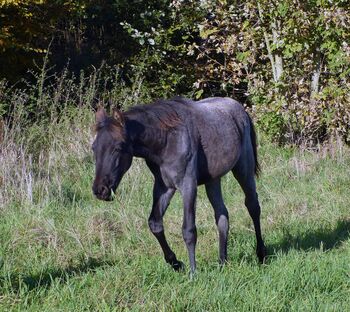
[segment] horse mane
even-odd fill
[[[190,107],[192,101],[184,98],[177,97],[169,100],[158,100],[152,104],[132,106],[128,111],[123,113],[126,118],[136,116],[136,119],[144,121],[150,126],[158,130],[164,131],[168,131],[182,124],[184,116],[188,115],[186,113]],[[95,124],[94,129],[96,133],[101,130],[105,129],[110,132],[115,139],[125,141],[125,131],[122,125],[113,117],[106,117],[104,120]]]
[[[184,106],[188,108],[191,101],[184,98],[179,98],[177,97],[169,100],[158,100],[152,104],[144,105],[138,105],[131,108],[125,113],[126,117],[136,115],[143,120],[147,120],[149,124],[153,127],[166,131],[174,128],[183,123],[183,116],[185,112]]]

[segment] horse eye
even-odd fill
[[[122,147],[120,146],[118,146],[114,148],[113,152],[116,153],[120,153],[122,151]]]

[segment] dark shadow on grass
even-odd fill
[[[72,277],[81,275],[89,272],[93,272],[102,267],[113,266],[115,263],[92,258],[90,258],[87,260],[82,262],[76,266],[70,266],[66,268],[62,269],[50,269],[46,271],[33,275],[24,276],[22,275],[10,275],[5,278],[0,278],[0,283],[1,289],[6,284],[8,284],[4,287],[9,287],[12,291],[17,292],[21,289],[25,288],[29,291],[40,288],[49,288],[57,279],[61,283],[65,282]]]
[[[296,236],[291,234],[287,231],[285,231],[284,236],[279,242],[267,246],[269,256],[272,256],[276,254],[281,252],[285,254],[292,250],[297,250],[308,251],[312,250],[321,249],[325,251],[337,248],[346,240],[350,238],[350,220],[339,220],[335,228],[331,229],[327,228],[321,228],[314,230],[309,231]]]

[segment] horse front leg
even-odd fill
[[[153,195],[153,201],[152,210],[148,221],[149,227],[151,231],[158,241],[161,247],[164,254],[165,261],[171,265],[174,270],[178,271],[184,268],[184,264],[180,261],[178,261],[175,254],[169,246],[165,236],[163,224],[163,217],[172,197],[175,193],[175,189],[168,188],[164,185],[162,181],[158,181],[156,180],[154,184]]]
[[[191,277],[194,273],[196,268],[195,251],[196,244],[197,240],[197,233],[195,221],[195,206],[197,191],[197,182],[190,179],[184,181],[183,186],[182,184],[181,192],[183,200],[184,211],[182,231],[184,240],[188,251],[189,260],[190,264],[190,271]]]

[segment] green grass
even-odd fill
[[[218,264],[218,243],[213,213],[202,186],[199,191],[197,206],[198,243],[197,248],[198,271],[192,281],[187,272],[176,273],[164,262],[160,248],[148,228],[147,221],[152,199],[152,178],[141,160],[136,160],[119,187],[116,200],[111,203],[100,202],[92,197],[93,162],[89,146],[92,134],[86,122],[67,134],[61,124],[53,125],[53,142],[31,163],[25,149],[3,142],[0,172],[4,181],[0,191],[0,262],[0,311],[117,311],[121,310],[148,311],[347,311],[350,305],[350,178],[350,152],[335,145],[318,153],[282,148],[263,142],[259,150],[263,173],[258,182],[258,191],[262,209],[262,227],[269,255],[266,265],[259,265],[255,255],[255,239],[252,223],[244,206],[243,195],[232,175],[223,178],[223,191],[230,216],[229,262],[221,269]],[[182,216],[181,199],[176,194],[165,216],[166,235],[177,256],[188,266],[187,254],[181,233]]]

